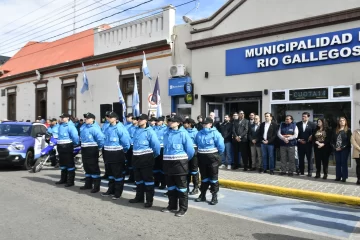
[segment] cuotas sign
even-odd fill
[[[275,42],[228,50],[226,52],[226,76],[232,75],[281,70],[296,68],[318,66],[322,65],[335,64],[358,61],[360,60],[360,28],[353,29],[305,37]]]

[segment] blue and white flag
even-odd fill
[[[144,53],[142,67],[143,74],[149,78],[151,80],[152,80],[149,70],[147,63],[146,58],[145,52],[142,53]]]
[[[82,62],[83,72],[83,85],[81,89],[81,92],[82,94],[89,90],[89,85],[88,80],[85,69],[84,65]]]
[[[126,124],[126,104],[122,93],[120,87],[119,83],[117,80],[118,88],[119,102],[122,106],[123,114],[123,123]]]
[[[135,73],[134,74],[134,84],[133,97],[132,106],[133,112],[133,116],[136,117],[140,116],[140,100],[138,92],[137,83],[137,81]]]
[[[162,116],[162,112],[161,101],[160,92],[159,81],[158,77],[157,77],[154,89],[152,96],[151,101],[157,104],[157,108],[156,117],[158,118]]]

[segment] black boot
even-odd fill
[[[213,193],[212,195],[212,199],[211,200],[210,205],[216,205],[218,202],[217,197],[217,193]]]
[[[75,170],[71,171],[68,171],[67,182],[65,186],[65,187],[69,187],[74,186],[75,174]]]
[[[199,193],[199,174],[197,173],[196,175],[192,175],[193,182],[194,188],[189,194],[191,195],[195,195]]]
[[[115,200],[119,199],[121,196],[123,191],[124,181],[116,181],[115,184],[115,193],[112,199]]]
[[[320,172],[316,172],[316,176],[313,178],[320,178],[321,177]]]
[[[130,199],[129,202],[130,203],[143,203],[144,201],[144,184],[138,184],[136,188],[136,195],[134,199]]]
[[[108,183],[108,188],[107,192],[100,194],[104,197],[107,197],[113,195],[115,192],[115,181],[114,179],[110,179]]]
[[[92,189],[92,187],[93,179],[90,177],[86,177],[85,180],[85,185],[82,187],[80,187],[80,190]]]
[[[209,183],[207,182],[202,182],[201,185],[200,190],[201,192],[198,198],[194,200],[197,202],[206,202],[206,193],[209,186]]]
[[[212,205],[216,205],[218,202],[217,198],[217,194],[219,190],[219,182],[215,182],[217,183],[211,183],[211,185],[210,190],[212,194],[212,198],[210,204]]]
[[[144,206],[146,207],[144,208],[148,208],[152,207],[153,203],[154,193],[154,185],[150,185],[145,187],[146,191],[145,196],[146,194],[146,202]]]
[[[186,192],[178,192],[177,195],[178,195],[179,203],[179,210],[175,215],[175,216],[180,217],[184,216],[186,214],[188,207],[188,193]]]
[[[189,173],[187,176],[187,191],[189,194],[190,190],[190,186],[189,188],[191,180],[191,176]]]
[[[101,179],[99,178],[95,178],[94,180],[93,178],[93,183],[94,185],[92,189],[91,193],[96,193],[100,191],[100,189]]]
[[[54,183],[58,185],[61,184],[66,184],[67,182],[67,170],[61,170],[61,177],[60,181],[56,182]]]
[[[178,202],[177,191],[175,190],[169,190],[167,194],[168,196],[169,201],[168,203],[168,207],[165,208],[160,211],[164,212],[168,212],[177,211],[178,207]]]

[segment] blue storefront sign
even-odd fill
[[[173,78],[169,79],[169,96],[174,96],[185,95],[186,93],[184,87],[186,83],[191,83],[192,81],[190,77],[183,77],[179,78]]]
[[[310,36],[280,41],[226,50],[226,76],[253,73],[299,68],[353,62],[360,61],[360,28],[345,30]]]

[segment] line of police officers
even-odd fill
[[[73,147],[81,144],[81,150],[86,179],[84,186],[80,190],[91,189],[91,193],[99,192],[101,180],[99,164],[99,150],[102,150],[105,167],[105,176],[108,180],[108,189],[102,196],[112,196],[113,201],[119,199],[122,194],[126,175],[130,175],[127,182],[136,182],[136,196],[128,202],[133,203],[144,203],[147,208],[153,205],[155,186],[163,190],[167,184],[168,206],[161,212],[176,212],[175,216],[181,217],[185,215],[188,208],[188,194],[194,195],[199,193],[199,168],[201,177],[200,195],[195,201],[199,202],[206,201],[206,193],[209,188],[212,194],[211,205],[217,204],[217,194],[219,190],[218,175],[218,170],[221,157],[224,151],[224,140],[221,135],[216,129],[211,118],[206,118],[202,123],[204,128],[198,132],[195,127],[195,121],[189,118],[184,121],[178,115],[168,119],[165,126],[163,117],[157,119],[153,118],[149,120],[147,115],[143,114],[136,118],[129,114],[125,125],[118,121],[118,115],[113,112],[106,112],[106,120],[102,128],[95,122],[95,115],[91,113],[83,114],[86,121],[80,130],[80,140],[74,124],[70,121],[68,113],[60,115],[61,121],[60,126],[52,126],[49,131],[57,132],[58,138],[58,149],[61,173],[61,179],[55,184],[63,184],[67,187],[74,186],[75,166],[73,152]],[[194,188],[190,193],[189,186],[192,178]],[[151,126],[148,122],[152,122]]]

